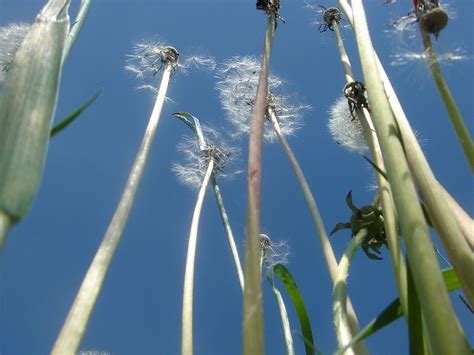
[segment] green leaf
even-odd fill
[[[300,323],[306,350],[307,355],[315,353],[315,349],[312,332],[310,321],[308,315],[303,299],[295,282],[291,274],[286,267],[280,264],[277,264],[271,269],[280,279],[284,285],[292,301],[294,306]]]
[[[50,137],[54,136],[65,128],[71,123],[85,110],[94,102],[101,93],[100,89],[96,94],[83,105],[66,117],[66,118],[62,120],[52,128],[50,133]]]
[[[398,298],[391,303],[376,317],[354,337],[350,343],[335,353],[341,355],[350,347],[362,340],[375,333],[379,330],[401,317],[403,314],[399,299]],[[451,268],[443,270],[443,276],[445,284],[449,292],[454,291],[461,288],[461,285],[453,269]]]

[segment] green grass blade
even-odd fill
[[[304,301],[298,288],[291,274],[286,267],[281,264],[277,264],[271,269],[280,279],[284,285],[292,301],[296,311],[300,324],[303,335],[304,342],[307,355],[313,354],[315,353],[315,349],[311,325],[307,311],[305,306]]]
[[[375,333],[399,318],[403,315],[401,305],[398,298],[391,303],[377,316],[353,338],[351,342],[337,352],[336,355],[342,355],[349,347]],[[443,277],[446,287],[449,292],[457,290],[461,288],[460,281],[452,268],[443,270]]]
[[[85,110],[94,102],[101,93],[100,89],[96,94],[83,105],[62,120],[52,128],[50,133],[50,137],[54,136],[65,128],[71,123]]]

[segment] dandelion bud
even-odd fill
[[[30,28],[30,25],[25,23],[13,23],[6,26],[0,28],[0,81],[4,80],[5,75],[8,71],[14,58],[16,52],[19,47],[23,41]]]
[[[335,142],[350,151],[354,151],[361,154],[368,148],[363,133],[362,126],[358,119],[354,119],[350,111],[347,99],[344,97],[340,97],[329,110],[329,116],[330,114],[328,125],[329,130]]]

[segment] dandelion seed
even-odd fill
[[[3,81],[6,73],[8,71],[16,53],[16,52],[26,36],[30,28],[30,24],[24,23],[13,23],[6,26],[0,28],[0,81]]]
[[[211,71],[214,71],[216,67],[216,62],[214,57],[209,56],[195,55],[185,57],[184,64],[180,65],[184,70],[196,68],[194,69],[203,69]]]
[[[235,138],[248,133],[251,121],[251,114],[255,100],[259,76],[260,64],[254,56],[245,56],[243,57],[233,57],[228,60],[218,69],[217,74],[218,81],[216,87],[219,93],[222,107],[227,114],[227,118],[232,124],[235,130],[232,136]],[[301,127],[301,123],[304,111],[309,110],[312,106],[296,103],[295,95],[286,95],[281,92],[284,84],[283,80],[274,75],[270,75],[268,81],[269,99],[272,98],[269,102],[277,116],[281,127],[282,133],[287,136],[292,135]],[[274,141],[277,137],[270,124],[266,128],[264,134],[264,138],[269,141]]]
[[[361,154],[368,149],[363,133],[363,130],[361,124],[358,119],[353,119],[352,115],[348,106],[347,99],[343,96],[336,101],[330,109],[329,112],[330,117],[328,124],[329,131],[335,142],[350,151],[354,151]]]
[[[220,135],[214,129],[204,126],[203,130],[206,137],[206,147],[201,149],[195,137],[186,135],[178,145],[178,150],[184,154],[182,163],[174,163],[171,170],[177,175],[179,181],[189,188],[198,189],[204,176],[210,160],[213,159],[215,164],[214,173],[221,178],[231,178],[241,172],[234,169],[228,169],[228,165],[237,159],[239,151],[235,148],[230,146],[220,139]]]
[[[400,66],[408,64],[415,62],[425,62],[429,64],[428,57],[426,51],[416,52],[405,49],[399,49],[396,53],[391,56],[392,60],[389,65],[396,66]],[[448,65],[453,64],[456,62],[463,62],[467,61],[472,60],[472,55],[467,55],[465,51],[460,47],[458,47],[453,50],[448,52],[438,54],[437,60],[440,65]]]
[[[262,233],[260,236],[260,240],[262,260],[263,264],[269,269],[278,264],[288,264],[288,257],[290,253],[287,241],[273,242],[267,234]]]

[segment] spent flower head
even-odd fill
[[[26,36],[30,28],[30,24],[24,23],[12,23],[6,26],[0,27],[0,81],[3,81],[6,73],[9,69],[16,53],[16,52]]]
[[[195,136],[185,135],[182,140],[178,145],[178,150],[184,154],[182,163],[173,163],[172,170],[177,176],[180,182],[189,187],[195,189],[199,188],[208,166],[211,159],[213,159],[215,164],[213,173],[217,176],[224,178],[231,178],[240,172],[228,167],[236,159],[239,153],[238,149],[230,146],[221,139],[217,131],[206,126],[202,127],[206,142],[204,147],[200,147],[198,141]]]
[[[232,124],[235,130],[232,136],[235,138],[244,134],[248,134],[251,122],[251,115],[255,100],[259,77],[260,68],[260,64],[254,56],[236,56],[225,61],[217,71],[217,75],[218,81],[216,85],[221,100],[221,104],[226,113],[226,117]],[[298,103],[295,96],[282,93],[284,81],[277,76],[270,74],[268,80],[268,88],[269,92],[267,105],[275,112],[280,125],[283,135],[293,135],[301,125],[304,111],[309,110],[311,106]],[[275,140],[276,135],[269,122],[266,128],[264,134],[265,139],[271,141]]]
[[[329,111],[329,116],[328,127],[331,135],[336,143],[350,151],[354,151],[361,154],[368,149],[363,133],[362,125],[358,119],[353,117],[349,108],[346,97],[343,96],[337,100],[331,107]]]
[[[260,233],[260,237],[261,255],[263,263],[267,269],[271,269],[272,267],[278,264],[288,264],[288,257],[290,253],[287,241],[273,242],[267,234]]]

